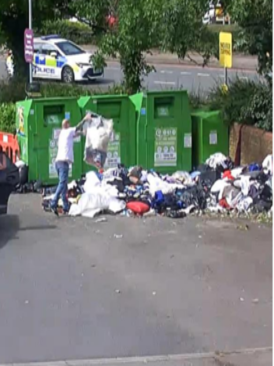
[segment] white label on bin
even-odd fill
[[[34,110],[32,108],[30,111],[30,115],[34,115]]]
[[[217,131],[211,131],[209,137],[209,141],[210,145],[217,145],[218,142]]]
[[[184,137],[184,148],[192,148],[192,136],[189,132],[188,134],[185,134]]]
[[[146,108],[142,108],[141,111],[141,115],[146,115]]]
[[[8,136],[6,135],[3,136],[3,141],[4,143],[8,143]]]
[[[113,132],[110,141],[108,145],[107,156],[107,158],[104,167],[104,169],[112,168],[116,168],[120,163],[121,165],[121,160],[120,141],[120,133]]]
[[[177,165],[177,128],[173,127],[171,128],[155,128],[155,139],[154,162],[154,167],[168,167]]]

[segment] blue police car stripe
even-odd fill
[[[57,60],[57,67],[59,68],[63,66],[67,61],[65,57],[58,57]]]
[[[39,55],[35,55],[35,64],[38,65],[46,65],[46,57],[44,56]],[[58,57],[57,59],[57,63],[56,67],[59,68],[63,67],[63,66],[67,61],[68,60],[64,57]]]
[[[39,65],[46,65],[46,59],[43,55],[43,57],[39,56]]]

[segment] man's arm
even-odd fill
[[[78,132],[81,131],[84,125],[87,121],[87,120],[91,120],[92,118],[92,117],[91,113],[88,113],[80,123],[79,121],[79,123],[76,127],[76,133],[80,133]]]

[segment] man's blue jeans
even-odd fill
[[[59,179],[59,183],[53,199],[51,203],[51,207],[56,210],[58,203],[60,197],[61,197],[63,202],[63,210],[66,212],[70,211],[69,210],[69,205],[67,197],[67,193],[68,189],[67,186],[68,184],[69,166],[68,162],[64,162],[58,161],[60,162],[56,162],[56,168],[58,175]]]

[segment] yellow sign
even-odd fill
[[[219,37],[219,57],[220,65],[226,68],[232,68],[232,34],[230,33],[224,32],[220,32]]]

